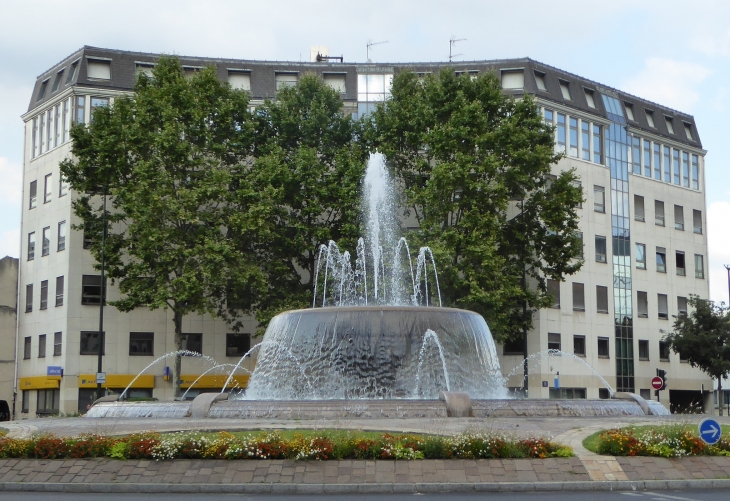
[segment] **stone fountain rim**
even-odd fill
[[[410,311],[448,313],[463,313],[475,315],[482,317],[479,313],[470,310],[448,307],[422,306],[371,306],[339,306],[315,307],[287,310],[275,315],[277,316],[286,315],[294,313],[298,313],[313,314],[319,312],[349,312],[356,311],[360,312],[365,311]]]

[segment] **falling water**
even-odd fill
[[[211,357],[195,352],[187,350],[180,350],[176,351],[170,352],[159,357],[149,364],[137,374],[121,394],[119,398],[121,400],[123,399],[127,391],[142,374],[148,369],[160,361],[174,355],[189,356],[199,358],[213,364],[217,364],[216,360]]]
[[[433,330],[428,329],[424,336],[419,354],[419,361],[416,376],[416,382],[415,395],[420,395],[420,388],[423,365],[427,347],[427,343],[430,339],[435,344],[439,355],[446,385],[446,390],[450,392],[450,384],[448,370],[446,364],[443,347],[440,342],[437,334]]]

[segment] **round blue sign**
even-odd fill
[[[712,446],[720,440],[722,433],[720,424],[715,420],[710,418],[706,418],[699,423],[698,429],[700,437],[704,442]]]

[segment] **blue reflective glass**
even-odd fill
[[[654,154],[654,176],[656,180],[661,180],[661,162],[660,145],[655,142],[653,146]]]

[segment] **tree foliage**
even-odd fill
[[[546,289],[546,278],[560,279],[579,270],[580,240],[575,236],[578,226],[577,208],[582,198],[581,190],[574,186],[575,176],[571,170],[551,177],[551,166],[561,158],[554,150],[553,128],[542,120],[535,103],[529,96],[516,100],[502,92],[499,80],[490,73],[473,79],[467,75],[457,76],[448,68],[422,79],[412,72],[402,72],[393,79],[392,98],[374,112],[369,138],[387,158],[405,192],[406,215],[419,221],[421,243],[431,247],[437,259],[442,296],[448,304],[477,311],[487,319],[495,337],[501,341],[516,337],[524,326],[531,327],[532,311],[552,304]],[[523,270],[526,275],[532,287],[523,287]],[[522,301],[531,313],[523,317]]]

